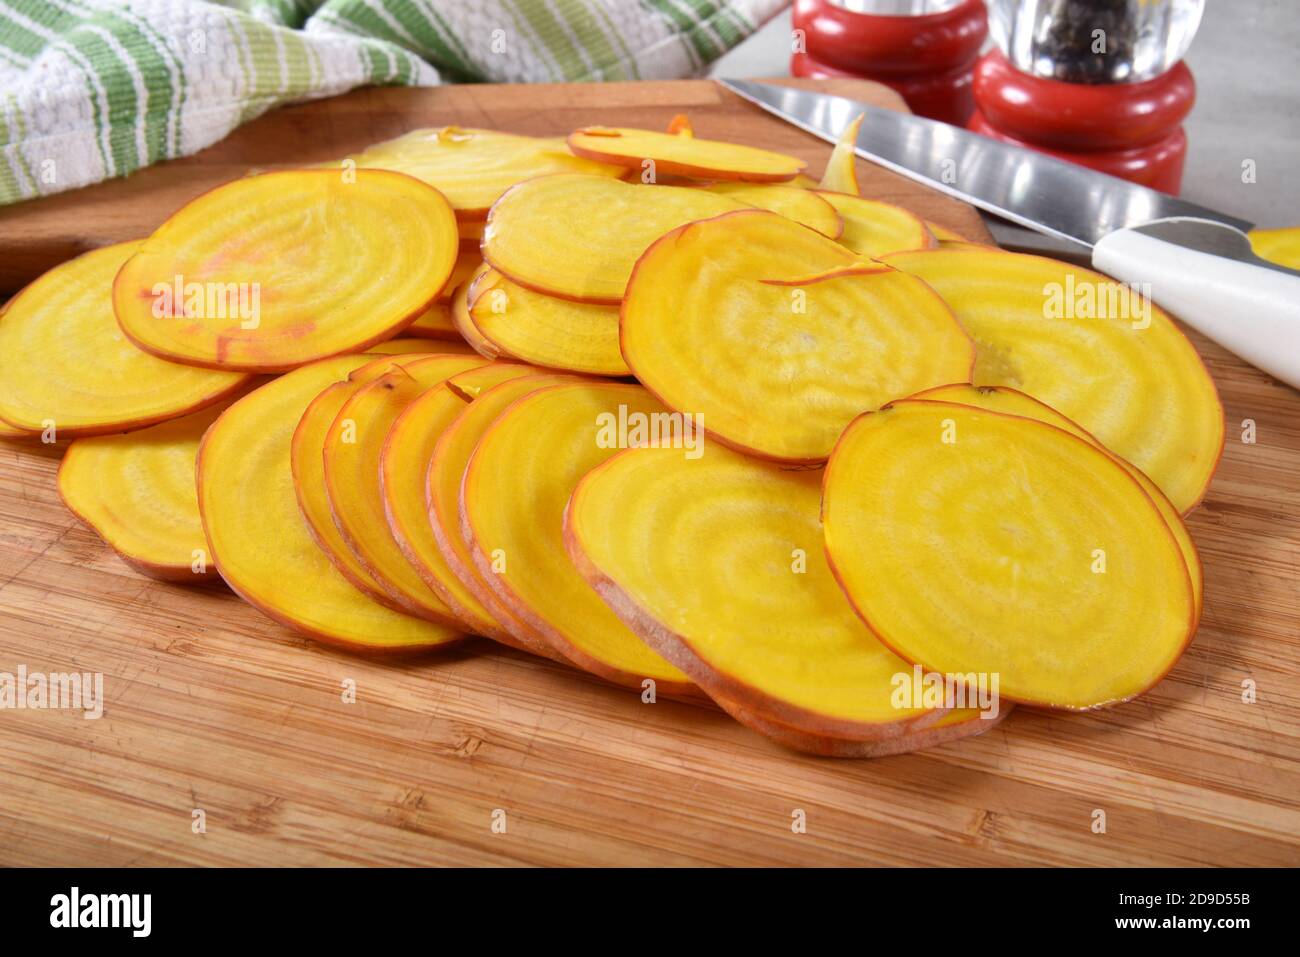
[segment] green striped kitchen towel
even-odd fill
[[[445,81],[529,82],[669,78],[696,74],[784,6],[788,0],[224,0],[0,0],[0,205],[127,174],[159,160],[191,154],[219,140],[237,126],[282,103],[334,95],[365,84],[433,85]]]

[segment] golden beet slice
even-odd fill
[[[349,177],[332,170],[292,170],[242,178],[208,192],[173,214],[123,265],[113,285],[113,307],[123,331],[141,347],[161,357],[193,365],[261,372],[282,371],[325,356],[355,351],[388,338],[430,308],[450,276],[460,243],[452,209],[439,192],[410,176],[379,170],[356,170]]]
[[[356,559],[391,599],[425,617],[452,625],[459,623],[449,607],[431,590],[409,564],[389,531],[380,482],[380,460],[387,433],[399,414],[424,391],[455,374],[484,364],[478,357],[434,356],[411,361],[368,383],[360,383],[352,395],[346,398],[326,433],[323,445],[324,481],[333,521]]]
[[[945,735],[923,735],[953,709],[898,706],[894,688],[901,679],[910,682],[913,668],[875,639],[850,607],[826,564],[820,518],[821,472],[789,469],[716,447],[694,460],[678,449],[645,447],[626,450],[589,472],[576,487],[566,513],[566,545],[577,569],[627,626],[664,657],[682,669],[721,706],[754,730],[818,753],[876,755],[912,749],[922,743],[977,733],[992,726],[996,713],[981,721],[977,710],[967,708]],[[772,731],[777,723],[804,737],[792,739]]]
[[[169,581],[192,582],[216,576],[209,562],[196,493],[195,468],[200,439],[224,407],[215,406],[132,433],[76,439],[70,443],[58,468],[58,493],[67,507],[102,538],[124,561],[145,575]]]
[[[481,220],[501,194],[520,181],[550,174],[571,173],[618,178],[624,173],[623,167],[593,161],[570,154],[563,137],[539,138],[488,130],[450,126],[440,128],[415,130],[389,141],[375,144],[351,158],[357,166],[390,170],[414,176],[443,192],[461,220]]]
[[[977,245],[951,229],[929,220],[923,220],[926,227],[939,243],[955,243],[965,245]]]
[[[452,306],[454,293],[482,266],[482,258],[476,245],[462,245],[450,276],[436,301],[403,331],[406,336],[458,341],[462,338],[454,319]]]
[[[426,391],[410,402],[393,423],[385,439],[380,458],[380,485],[389,529],[401,553],[425,583],[470,630],[518,647],[517,642],[449,568],[438,547],[431,529],[427,499],[427,472],[438,438],[465,409],[470,399],[451,388],[450,379]],[[493,363],[457,376],[461,388],[482,388],[541,371],[524,365]]]
[[[250,380],[246,374],[198,369],[162,360],[140,349],[122,335],[113,314],[111,288],[117,271],[140,245],[130,241],[92,251],[60,265],[33,281],[11,300],[0,317],[0,415],[15,436],[52,430],[55,437],[85,436],[136,429],[174,418],[219,402],[235,393]]]
[[[1146,473],[1184,515],[1202,499],[1225,442],[1223,413],[1215,386],[1193,346],[1164,311],[1129,287],[1086,269],[1040,257],[1004,252],[989,248],[891,254],[883,260],[926,281],[946,300],[976,344],[977,360],[971,382],[977,385],[1004,385],[1028,393],[1080,425],[1111,450]]]
[[[500,384],[515,379],[531,376],[546,375],[548,370],[527,364],[507,361],[492,361],[449,377],[444,384],[465,402],[470,402],[486,391]]]
[[[695,689],[685,674],[658,655],[625,626],[569,562],[563,540],[563,517],[568,500],[581,477],[632,439],[633,429],[645,430],[668,410],[637,385],[594,381],[558,385],[523,396],[508,407],[482,435],[465,471],[460,494],[461,529],[482,581],[520,618],[574,663],[613,682],[640,689],[648,678],[665,694],[689,694]],[[520,378],[497,389],[530,382]]]
[[[462,338],[454,321],[451,302],[438,301],[432,305],[404,330],[406,336],[457,341]]]
[[[468,345],[460,341],[440,340],[433,342],[427,337],[404,337],[385,341],[369,347],[365,350],[366,354],[379,355],[428,354],[434,352],[441,354],[477,354]]]
[[[431,532],[448,569],[490,614],[501,630],[488,635],[505,642],[542,656],[568,663],[568,659],[548,643],[543,634],[523,619],[490,588],[475,564],[468,544],[462,534],[459,507],[461,485],[471,457],[479,441],[493,423],[513,402],[539,389],[573,381],[572,377],[544,374],[516,378],[480,391],[463,411],[438,437],[427,469],[425,493]],[[473,396],[479,385],[464,382],[470,376],[463,374],[447,382],[449,387]]]
[[[844,222],[833,206],[816,192],[786,185],[753,184],[728,182],[710,185],[707,190],[724,195],[750,206],[769,210],[808,227],[832,239],[838,239],[844,231]]]
[[[466,315],[489,352],[553,369],[605,376],[626,376],[631,374],[621,354],[619,342],[619,309],[614,306],[571,301],[539,293],[513,282],[486,264],[469,285],[466,295]]]
[[[821,189],[857,196],[861,193],[856,174],[856,160],[855,147],[859,131],[865,114],[860,114],[850,122],[840,136],[831,154],[819,185]]]
[[[949,403],[904,401],[854,420],[837,445],[824,476],[823,519],[828,559],[848,598],[874,634],[903,658],[941,675],[998,675],[1001,696],[1018,702],[1056,708],[1086,709],[1123,701],[1149,689],[1172,668],[1194,632],[1194,602],[1186,562],[1165,520],[1130,472],[1097,446],[1044,422]]]
[[[633,184],[588,176],[556,175],[523,182],[509,190],[490,211],[481,249],[485,260],[516,283],[547,294],[575,300],[613,304],[621,300],[635,261],[655,239],[681,224],[746,207],[729,197],[696,188]]]
[[[1029,395],[1007,387],[954,384],[930,389],[911,396],[909,400],[925,400],[951,402],[1034,419],[1050,424],[1079,437],[1108,453],[1131,474],[1156,505],[1174,537],[1186,563],[1193,593],[1195,618],[1199,622],[1202,607],[1203,585],[1203,569],[1196,547],[1178,511],[1156,484],[1139,469],[1108,450],[1092,435],[1062,414]]]
[[[921,218],[899,206],[843,193],[817,190],[815,194],[826,200],[839,214],[843,221],[843,232],[837,241],[860,256],[871,258],[896,251],[931,248],[937,243]]]
[[[445,285],[439,297],[439,302],[450,303],[456,290],[465,283],[469,281],[483,265],[483,259],[477,243],[468,245],[462,245],[451,276]]]
[[[291,445],[291,464],[295,492],[303,518],[317,544],[347,581],[370,598],[396,611],[414,615],[418,613],[414,606],[394,600],[354,555],[334,523],[324,480],[323,451],[325,437],[338,411],[359,386],[350,380],[331,383],[307,405],[293,434]]]
[[[671,408],[702,417],[707,433],[736,448],[791,463],[824,461],[841,431],[855,415],[930,386],[967,379],[974,357],[973,346],[943,301],[920,280],[879,264],[865,264],[838,244],[777,215],[762,211],[743,211],[678,228],[656,241],[639,261],[622,308],[621,331],[623,356],[639,380]]]
[[[496,361],[482,367],[452,376],[447,381],[447,387],[468,402],[473,401],[486,391],[504,382],[525,376],[545,374],[546,370],[519,363]]]
[[[33,431],[19,428],[8,423],[0,417],[0,440],[11,440],[31,438],[39,434]],[[12,300],[12,298],[0,306],[0,319],[2,319],[5,311]]]
[[[290,452],[290,460],[295,492],[305,522],[317,544],[349,582],[372,599],[397,611],[415,615],[419,614],[418,606],[386,590],[361,562],[346,542],[334,521],[325,480],[323,453],[326,435],[343,405],[362,386],[406,365],[428,358],[430,354],[425,352],[376,357],[360,357],[361,365],[351,371],[345,380],[329,383],[305,408],[293,433]],[[434,345],[427,340],[418,340],[426,350]]]
[[[806,164],[797,158],[744,145],[703,139],[690,135],[622,127],[589,127],[575,131],[568,138],[569,149],[577,156],[639,170],[645,169],[652,162],[655,173],[709,179],[740,180],[751,182],[778,182],[792,179],[804,169]]]
[[[275,379],[230,406],[207,431],[200,445],[197,468],[199,507],[211,557],[222,577],[242,597],[281,623],[326,642],[373,652],[404,652],[445,646],[463,637],[460,631],[396,612],[369,599],[346,580],[312,538],[299,509],[290,462],[290,446],[295,428],[308,404],[330,384],[341,379],[365,360],[361,357],[349,356],[320,361]]]
[[[38,433],[28,430],[21,429],[10,425],[6,422],[0,420],[0,439],[26,439],[35,437]]]
[[[688,137],[693,137],[694,133],[693,126],[687,114],[676,114],[669,122],[666,132],[673,135]]]
[[[1300,226],[1274,229],[1253,229],[1248,234],[1252,248],[1255,254],[1260,257],[1292,269],[1300,270]]]
[[[718,695],[713,699],[742,724],[787,748],[828,757],[855,758],[872,758],[917,751],[941,745],[950,741],[983,733],[999,725],[1014,708],[1011,702],[1000,701],[996,715],[991,709],[985,712],[964,708],[954,708],[936,719],[927,727],[907,731],[898,737],[874,741],[863,741],[811,733],[786,723],[774,720],[741,703]],[[980,714],[989,714],[990,718],[982,718]]]
[[[456,290],[451,303],[451,312],[452,320],[458,334],[469,347],[478,354],[490,359],[499,359],[503,353],[494,343],[486,339],[478,328],[469,312],[468,299],[472,282],[463,285]],[[477,275],[491,268],[484,264]]]

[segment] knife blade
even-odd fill
[[[866,114],[854,148],[857,155],[1012,222],[1076,245],[1098,271],[1127,284],[1242,358],[1295,388],[1300,388],[1300,273],[1256,257],[1244,232],[1252,226],[1248,221],[1033,151],[942,123],[828,94],[749,81],[721,79],[717,82],[746,100],[812,134],[834,143],[854,116]]]
[[[936,121],[864,104],[848,98],[750,81],[722,79],[718,82],[745,99],[832,144],[856,115],[865,113],[855,151],[865,159],[1011,221],[1058,238],[1092,247],[1107,233],[1165,218],[1190,217],[1222,223],[1242,231],[1252,228],[1253,223],[1123,180]]]

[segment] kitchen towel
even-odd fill
[[[657,79],[694,75],[783,7],[788,0],[225,0],[0,0],[0,205],[65,190],[128,173],[163,159],[191,154],[219,140],[237,126],[283,103],[334,95],[365,84],[433,85],[442,82],[526,82]]]

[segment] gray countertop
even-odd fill
[[[1190,144],[1182,191],[1183,198],[1252,220],[1263,227],[1300,225],[1300,40],[1300,4],[1294,0],[1209,0],[1202,24],[1186,59],[1198,84],[1198,102],[1185,124]],[[788,76],[791,26],[788,9],[714,64],[712,75],[731,77]],[[1256,183],[1242,183],[1243,161],[1255,162]]]

